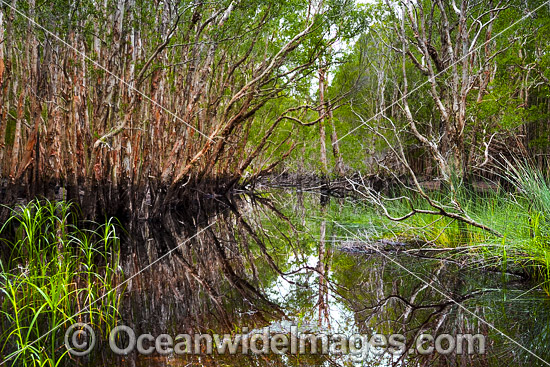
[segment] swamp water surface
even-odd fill
[[[116,356],[105,342],[100,343],[88,357],[72,357],[85,365],[132,366],[299,366],[325,365],[399,366],[536,366],[544,364],[481,320],[485,321],[542,358],[550,360],[550,299],[533,284],[510,272],[482,269],[469,259],[457,258],[444,261],[406,251],[406,246],[384,242],[378,245],[381,251],[366,247],[369,234],[374,232],[364,208],[350,199],[329,197],[293,190],[232,198],[213,197],[174,208],[157,221],[142,221],[129,227],[123,253],[123,266],[126,279],[153,262],[152,266],[128,282],[121,305],[119,323],[131,327],[137,335],[149,333],[155,337],[159,335],[244,333],[270,326],[270,333],[288,333],[291,327],[303,333],[383,335],[400,334],[405,337],[407,350],[413,350],[416,337],[421,334],[482,334],[485,338],[485,354],[420,354],[416,351],[399,355],[379,354],[380,348],[357,354],[332,352],[327,354],[240,354],[160,355],[156,352],[142,356],[135,351],[126,356]]]

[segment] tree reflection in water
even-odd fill
[[[366,249],[356,236],[349,236],[349,230],[361,237],[363,226],[352,201],[335,198],[319,199],[319,194],[290,191],[281,191],[261,195],[188,199],[166,210],[161,216],[139,220],[131,224],[125,248],[124,272],[128,277],[175,248],[172,253],[129,282],[121,309],[121,323],[134,328],[136,334],[148,332],[152,334],[237,333],[244,327],[251,329],[269,326],[283,330],[293,323],[305,331],[372,335],[376,333],[405,335],[409,349],[419,334],[486,334],[486,355],[422,355],[382,356],[368,355],[364,361],[354,362],[349,355],[211,355],[141,356],[134,353],[123,358],[113,356],[104,342],[100,354],[91,356],[90,363],[137,366],[237,365],[291,366],[296,365],[340,365],[461,366],[522,365],[533,360],[528,354],[432,288],[435,287],[543,358],[550,357],[546,347],[550,341],[548,300],[534,290],[514,299],[533,286],[506,273],[483,271],[468,267],[460,260],[452,262],[414,257],[401,252],[384,249],[386,257]],[[388,255],[425,280],[421,281],[388,260]],[[211,227],[200,233],[201,229],[213,223]]]

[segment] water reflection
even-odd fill
[[[400,366],[443,366],[542,365],[533,356],[495,330],[499,330],[543,358],[550,359],[548,350],[550,310],[547,298],[528,283],[510,274],[473,269],[460,261],[443,261],[418,257],[385,248],[383,253],[365,250],[360,240],[368,224],[358,213],[361,209],[346,199],[321,197],[317,194],[298,191],[281,191],[252,196],[197,198],[169,210],[159,219],[144,218],[131,226],[126,242],[124,271],[127,277],[161,258],[155,265],[129,282],[121,309],[121,323],[132,327],[137,334],[235,333],[247,326],[250,330],[270,326],[275,330],[288,330],[290,325],[299,325],[300,330],[348,334],[403,334],[406,338],[406,350],[413,347],[415,338],[422,333],[441,334],[482,334],[486,336],[486,355],[405,354],[398,356],[366,354],[359,357],[334,353],[327,355],[199,355],[141,356],[135,353],[122,357],[114,356],[105,344],[86,361],[91,365],[158,366],[222,365],[257,366],[331,365]],[[494,329],[480,320],[488,321]]]

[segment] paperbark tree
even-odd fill
[[[405,0],[397,2],[386,1],[389,11],[393,12],[397,24],[393,28],[397,38],[396,44],[389,46],[401,56],[402,84],[399,97],[396,101],[400,106],[414,136],[427,149],[438,166],[441,177],[453,187],[452,176],[462,180],[466,169],[465,140],[466,125],[470,119],[467,108],[474,93],[476,98],[484,95],[493,74],[495,57],[504,50],[494,48],[493,27],[500,13],[508,7],[508,1],[484,1],[483,6],[470,0],[451,1],[431,0],[417,1]],[[437,125],[428,129],[420,127],[432,122],[420,121],[411,107],[411,100],[417,99],[416,86],[411,87],[412,80],[419,84],[426,84],[436,112]],[[422,79],[413,79],[409,67],[411,63],[417,71],[416,76],[420,75]]]
[[[326,70],[322,67],[318,71],[319,79],[319,101],[321,108],[319,113],[321,119],[319,123],[319,130],[320,152],[321,171],[323,176],[326,177],[328,174],[327,151],[326,146],[326,137],[325,124],[327,115],[325,103],[325,84]]]
[[[293,89],[317,70],[319,59],[341,35],[342,22],[352,5],[349,1],[326,3],[314,0],[309,2],[240,0],[213,2],[168,0],[160,2],[149,0],[130,0],[82,1],[76,8],[73,2],[58,0],[35,5],[32,1],[23,6],[18,1],[4,2],[0,10],[0,87],[0,155],[4,158],[0,170],[0,177],[19,183],[41,180],[69,185],[113,184],[117,186],[146,184],[152,179],[172,188],[179,187],[190,181],[197,183],[220,180],[235,183],[266,148],[283,120],[300,120],[303,111],[317,111],[322,107],[305,105],[295,98],[292,106],[267,120],[255,118],[267,103],[293,93]],[[257,172],[272,169],[289,151],[279,151]],[[264,135],[249,140],[250,126],[265,123]],[[340,18],[332,17],[332,13],[343,14]]]

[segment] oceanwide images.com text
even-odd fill
[[[380,356],[386,353],[394,355],[411,354],[427,355],[436,353],[446,355],[453,353],[460,354],[485,354],[485,336],[480,334],[440,334],[436,336],[429,334],[421,334],[410,343],[403,334],[354,334],[350,335],[335,333],[329,334],[300,332],[297,326],[291,326],[288,332],[272,332],[269,327],[249,331],[249,327],[243,327],[240,334],[179,334],[175,336],[167,334],[154,335],[147,333],[137,335],[132,328],[120,324],[109,333],[109,349],[117,355],[127,355],[134,352],[144,355],[158,354],[163,355],[174,354],[178,355],[193,354],[253,354],[260,355],[271,354],[345,354],[357,358],[365,358],[369,356]],[[65,344],[70,353],[77,356],[85,356],[93,351],[96,341],[95,333],[89,325],[78,323],[68,328],[65,337]]]

